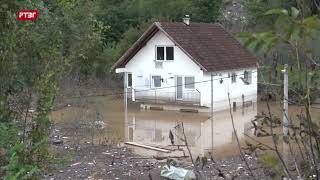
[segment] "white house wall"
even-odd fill
[[[160,75],[164,80],[161,85],[161,88],[156,92],[158,93],[162,92],[165,93],[169,92],[175,96],[175,89],[173,86],[175,86],[175,75],[190,76],[194,76],[196,81],[201,81],[203,74],[199,66],[192,61],[181,49],[177,46],[163,33],[160,31],[155,34],[139,52],[126,64],[126,68],[128,72],[132,72],[133,82],[133,88],[136,90],[141,90],[150,89],[151,77],[153,75]],[[155,68],[155,46],[174,46],[174,61],[164,61],[162,69]],[[144,94],[150,93],[154,93],[154,91],[143,91]],[[171,87],[173,88],[165,88],[167,87]],[[197,85],[194,86],[197,88]]]
[[[257,101],[257,68],[248,68],[244,69],[240,69],[224,71],[216,72],[213,73],[213,103],[214,111],[218,111],[229,108],[228,96],[228,92],[230,93],[231,105],[235,101],[237,106],[242,106],[242,95],[244,95],[244,101],[252,101],[253,103]],[[210,94],[211,88],[211,73],[205,72],[203,76],[203,81],[206,83],[203,83],[198,87],[201,91],[201,101],[203,106],[211,107],[211,92]],[[252,83],[247,85],[239,78],[244,76],[244,71],[252,71]],[[237,73],[236,82],[232,83],[231,80],[231,73]],[[220,82],[222,78],[222,84]],[[229,72],[230,78],[228,75]]]
[[[127,63],[125,67],[127,71],[132,73],[132,88],[141,95],[152,96],[156,94],[159,96],[171,96],[175,99],[175,76],[194,76],[196,84],[194,90],[183,89],[184,93],[191,91],[195,92],[197,90],[201,92],[201,105],[209,107],[211,106],[211,85],[210,81],[211,77],[211,73],[202,71],[200,67],[193,61],[163,33],[159,31],[151,38],[141,50],[137,52],[135,56]],[[217,72],[214,72],[213,94],[214,102],[214,111],[217,111],[225,109],[229,107],[227,93],[230,92],[231,99],[231,103],[236,102],[238,106],[242,105],[242,94],[245,96],[244,100],[249,101],[256,102],[257,96],[257,67],[252,68],[240,69]],[[155,68],[155,50],[156,46],[174,46],[174,61],[163,61],[163,69]],[[161,83],[161,87],[155,91],[150,89],[152,80],[151,77],[153,75],[159,75],[165,80]],[[247,85],[239,78],[243,76],[245,70],[252,72],[252,84]],[[226,78],[230,72],[230,75],[234,71],[237,75],[236,83],[231,83],[231,78]],[[223,83],[220,83],[220,78],[223,78]]]

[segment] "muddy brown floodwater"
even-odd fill
[[[110,98],[110,97],[99,96],[97,97],[92,97],[69,99],[65,107],[52,112],[51,119],[54,124],[65,132],[64,137],[69,143],[74,144],[90,143],[97,144],[120,144],[128,141],[142,144],[159,146],[158,147],[170,145],[169,132],[171,130],[175,137],[175,144],[183,144],[179,138],[183,135],[180,131],[174,128],[180,122],[184,122],[185,131],[193,156],[203,156],[209,152],[213,152],[215,158],[224,158],[234,156],[239,153],[232,127],[229,111],[214,112],[213,134],[211,128],[211,120],[208,113],[186,113],[174,111],[169,111],[141,110],[135,105],[129,105],[127,113],[124,113],[123,100]],[[252,135],[251,122],[257,114],[267,113],[267,107],[265,102],[259,102],[248,107],[239,108],[233,113],[237,134],[242,143],[246,140],[245,134]],[[132,147],[134,153],[145,156],[161,156],[162,152],[148,150],[136,147]],[[271,102],[270,104],[272,113],[281,118],[282,117],[281,106],[280,102]],[[293,106],[289,106],[289,114],[290,118],[295,119],[297,114],[303,109],[301,107]],[[320,120],[320,109],[313,108],[311,113],[314,120]],[[260,140],[268,144],[272,144],[270,138],[261,138]],[[180,151],[172,155],[182,155]]]
[[[166,157],[180,157],[184,155],[189,155],[185,147],[170,146],[169,131],[174,132],[174,145],[184,145],[180,138],[184,135],[178,125],[183,122],[186,136],[189,143],[193,157],[205,155],[208,159],[208,164],[199,171],[207,179],[220,179],[224,177],[228,179],[253,179],[250,175],[249,170],[239,156],[239,151],[232,126],[229,111],[214,112],[213,129],[211,127],[211,120],[208,113],[186,113],[174,111],[159,111],[141,110],[137,104],[129,104],[126,114],[123,105],[123,99],[100,96],[95,97],[88,97],[64,99],[55,109],[50,116],[53,125],[50,139],[53,144],[50,149],[57,159],[64,163],[54,163],[50,165],[50,171],[45,175],[44,179],[52,180],[57,179],[151,179],[160,179],[160,167],[166,164]],[[257,114],[267,113],[267,107],[265,102],[259,102],[248,107],[236,109],[233,113],[236,131],[242,147],[245,147],[245,141],[250,140],[245,135],[253,136],[253,130],[251,126],[251,122]],[[260,179],[275,179],[275,172],[260,163],[254,154],[245,156],[256,177]],[[170,149],[170,153],[166,153],[127,145],[123,142],[130,142]],[[271,113],[281,118],[282,114],[280,102],[270,102]],[[189,169],[193,169],[189,158],[174,158],[178,162],[177,166]],[[296,115],[300,113],[303,109],[297,106],[289,106],[289,115],[293,122],[297,120]],[[312,108],[312,119],[317,122],[320,118],[320,108]],[[254,137],[259,141],[272,146],[271,137]],[[281,133],[282,127],[273,129],[276,133]],[[212,152],[214,161],[208,156],[208,152]],[[281,152],[283,143],[278,143]]]

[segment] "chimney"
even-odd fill
[[[189,15],[185,15],[185,17],[183,19],[183,23],[187,25],[190,25],[190,19]]]

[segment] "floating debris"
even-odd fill
[[[63,140],[61,139],[55,139],[51,142],[55,145],[59,145],[63,144]]]
[[[75,163],[69,166],[72,167],[78,165],[79,165],[83,162],[79,162]]]

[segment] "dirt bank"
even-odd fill
[[[77,150],[66,149],[62,146],[56,148],[67,152],[61,154],[68,154],[72,150],[74,155],[71,161],[64,165],[58,165],[52,166],[52,173],[45,177],[48,179],[164,179],[160,177],[160,167],[166,164],[167,160],[157,160],[152,158],[148,159],[139,159],[139,156],[132,153],[129,147],[119,147],[97,146],[86,145],[78,148]],[[242,161],[237,157],[214,161],[208,160],[208,164],[202,169],[200,171],[204,179],[223,179],[224,176],[227,179],[254,179],[249,176],[249,172]],[[246,158],[249,162],[251,167],[255,174],[260,179],[272,179],[264,174],[264,169],[259,164],[256,159],[246,155]],[[187,169],[192,169],[189,159],[175,159],[177,162],[177,166],[186,168]],[[217,168],[221,170],[221,174],[217,169]]]
[[[44,178],[49,180],[60,179],[58,180],[67,179],[144,179],[165,179],[160,176],[160,167],[168,163],[166,158],[162,159],[151,157],[143,157],[133,153],[130,146],[119,145],[93,145],[88,142],[75,145],[62,136],[68,132],[59,131],[59,134],[62,138],[62,142],[54,141],[56,135],[52,135],[50,150],[55,156],[55,163],[51,163],[49,173]],[[203,179],[253,179],[249,174],[249,172],[244,163],[239,157],[233,157],[225,159],[217,159],[208,157],[208,162],[202,169],[199,167]],[[259,179],[272,179],[265,173],[265,170],[261,165],[256,158],[249,156],[244,157],[249,163],[251,168]],[[178,159],[174,159],[177,163],[177,167],[183,167],[187,169],[192,169],[190,158],[182,158]]]

